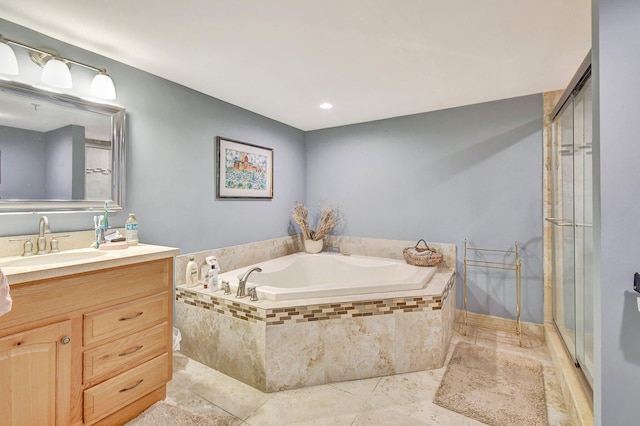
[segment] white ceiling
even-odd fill
[[[230,103],[303,130],[311,130],[436,110],[564,88],[591,47],[590,20],[591,0],[197,0],[165,1],[151,0],[0,0],[0,17],[7,20],[165,78]],[[331,102],[335,108],[326,111],[318,107],[322,102]]]

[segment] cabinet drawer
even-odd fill
[[[19,327],[27,322],[32,322],[52,317],[62,317],[74,311],[90,311],[118,303],[129,301],[163,292],[171,292],[173,279],[173,259],[169,258],[73,275],[35,281],[31,283],[11,285],[11,294],[13,301],[12,310],[1,318],[0,329]]]
[[[85,384],[108,375],[115,375],[134,366],[169,351],[169,326],[166,322],[153,327],[84,352],[83,357],[83,378]]]
[[[160,322],[168,320],[169,309],[167,292],[144,298],[127,303],[85,314],[84,319],[84,342],[85,346],[102,341],[106,339],[119,337],[133,333]]]
[[[84,391],[84,422],[86,423],[103,417],[118,410],[159,387],[164,386],[168,379],[168,354],[166,353],[107,381],[103,382]]]

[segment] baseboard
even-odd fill
[[[556,375],[558,379],[569,415],[571,419],[571,424],[579,426],[592,426],[594,421],[592,403],[582,384],[575,367],[569,357],[555,327],[551,324],[545,324],[544,328],[545,330],[547,346],[549,350]]]
[[[514,320],[487,315],[469,312],[467,312],[467,321],[468,325],[475,326],[483,328],[500,330],[507,332],[514,332],[516,328],[516,321]],[[545,337],[544,325],[540,324],[525,322],[521,322],[521,327],[523,335],[535,338],[544,341]],[[465,314],[464,310],[457,309],[456,314],[456,323],[463,323]]]

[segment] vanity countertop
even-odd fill
[[[78,259],[53,263],[47,263],[25,266],[7,266],[15,261],[20,262],[21,259],[31,259],[18,256],[0,258],[0,268],[7,277],[10,286],[32,281],[54,278],[62,276],[121,266],[179,255],[179,249],[171,247],[144,244],[140,244],[125,249],[117,250],[100,251],[100,255],[95,257],[82,258],[82,254],[99,252],[98,250],[89,248],[63,251],[59,254],[68,254],[71,259],[74,253],[79,254]],[[48,256],[58,256],[56,254],[33,255],[34,259],[44,259]]]

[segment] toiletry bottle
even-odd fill
[[[195,287],[198,283],[198,270],[197,265],[192,256],[186,266],[186,274],[185,278],[187,287]]]
[[[130,213],[125,223],[125,235],[126,241],[129,246],[134,246],[138,244],[138,222],[136,217],[134,213]]]
[[[208,287],[213,290],[217,290],[218,288],[218,272],[217,265],[210,265],[210,268],[206,275],[205,282],[206,282]]]

